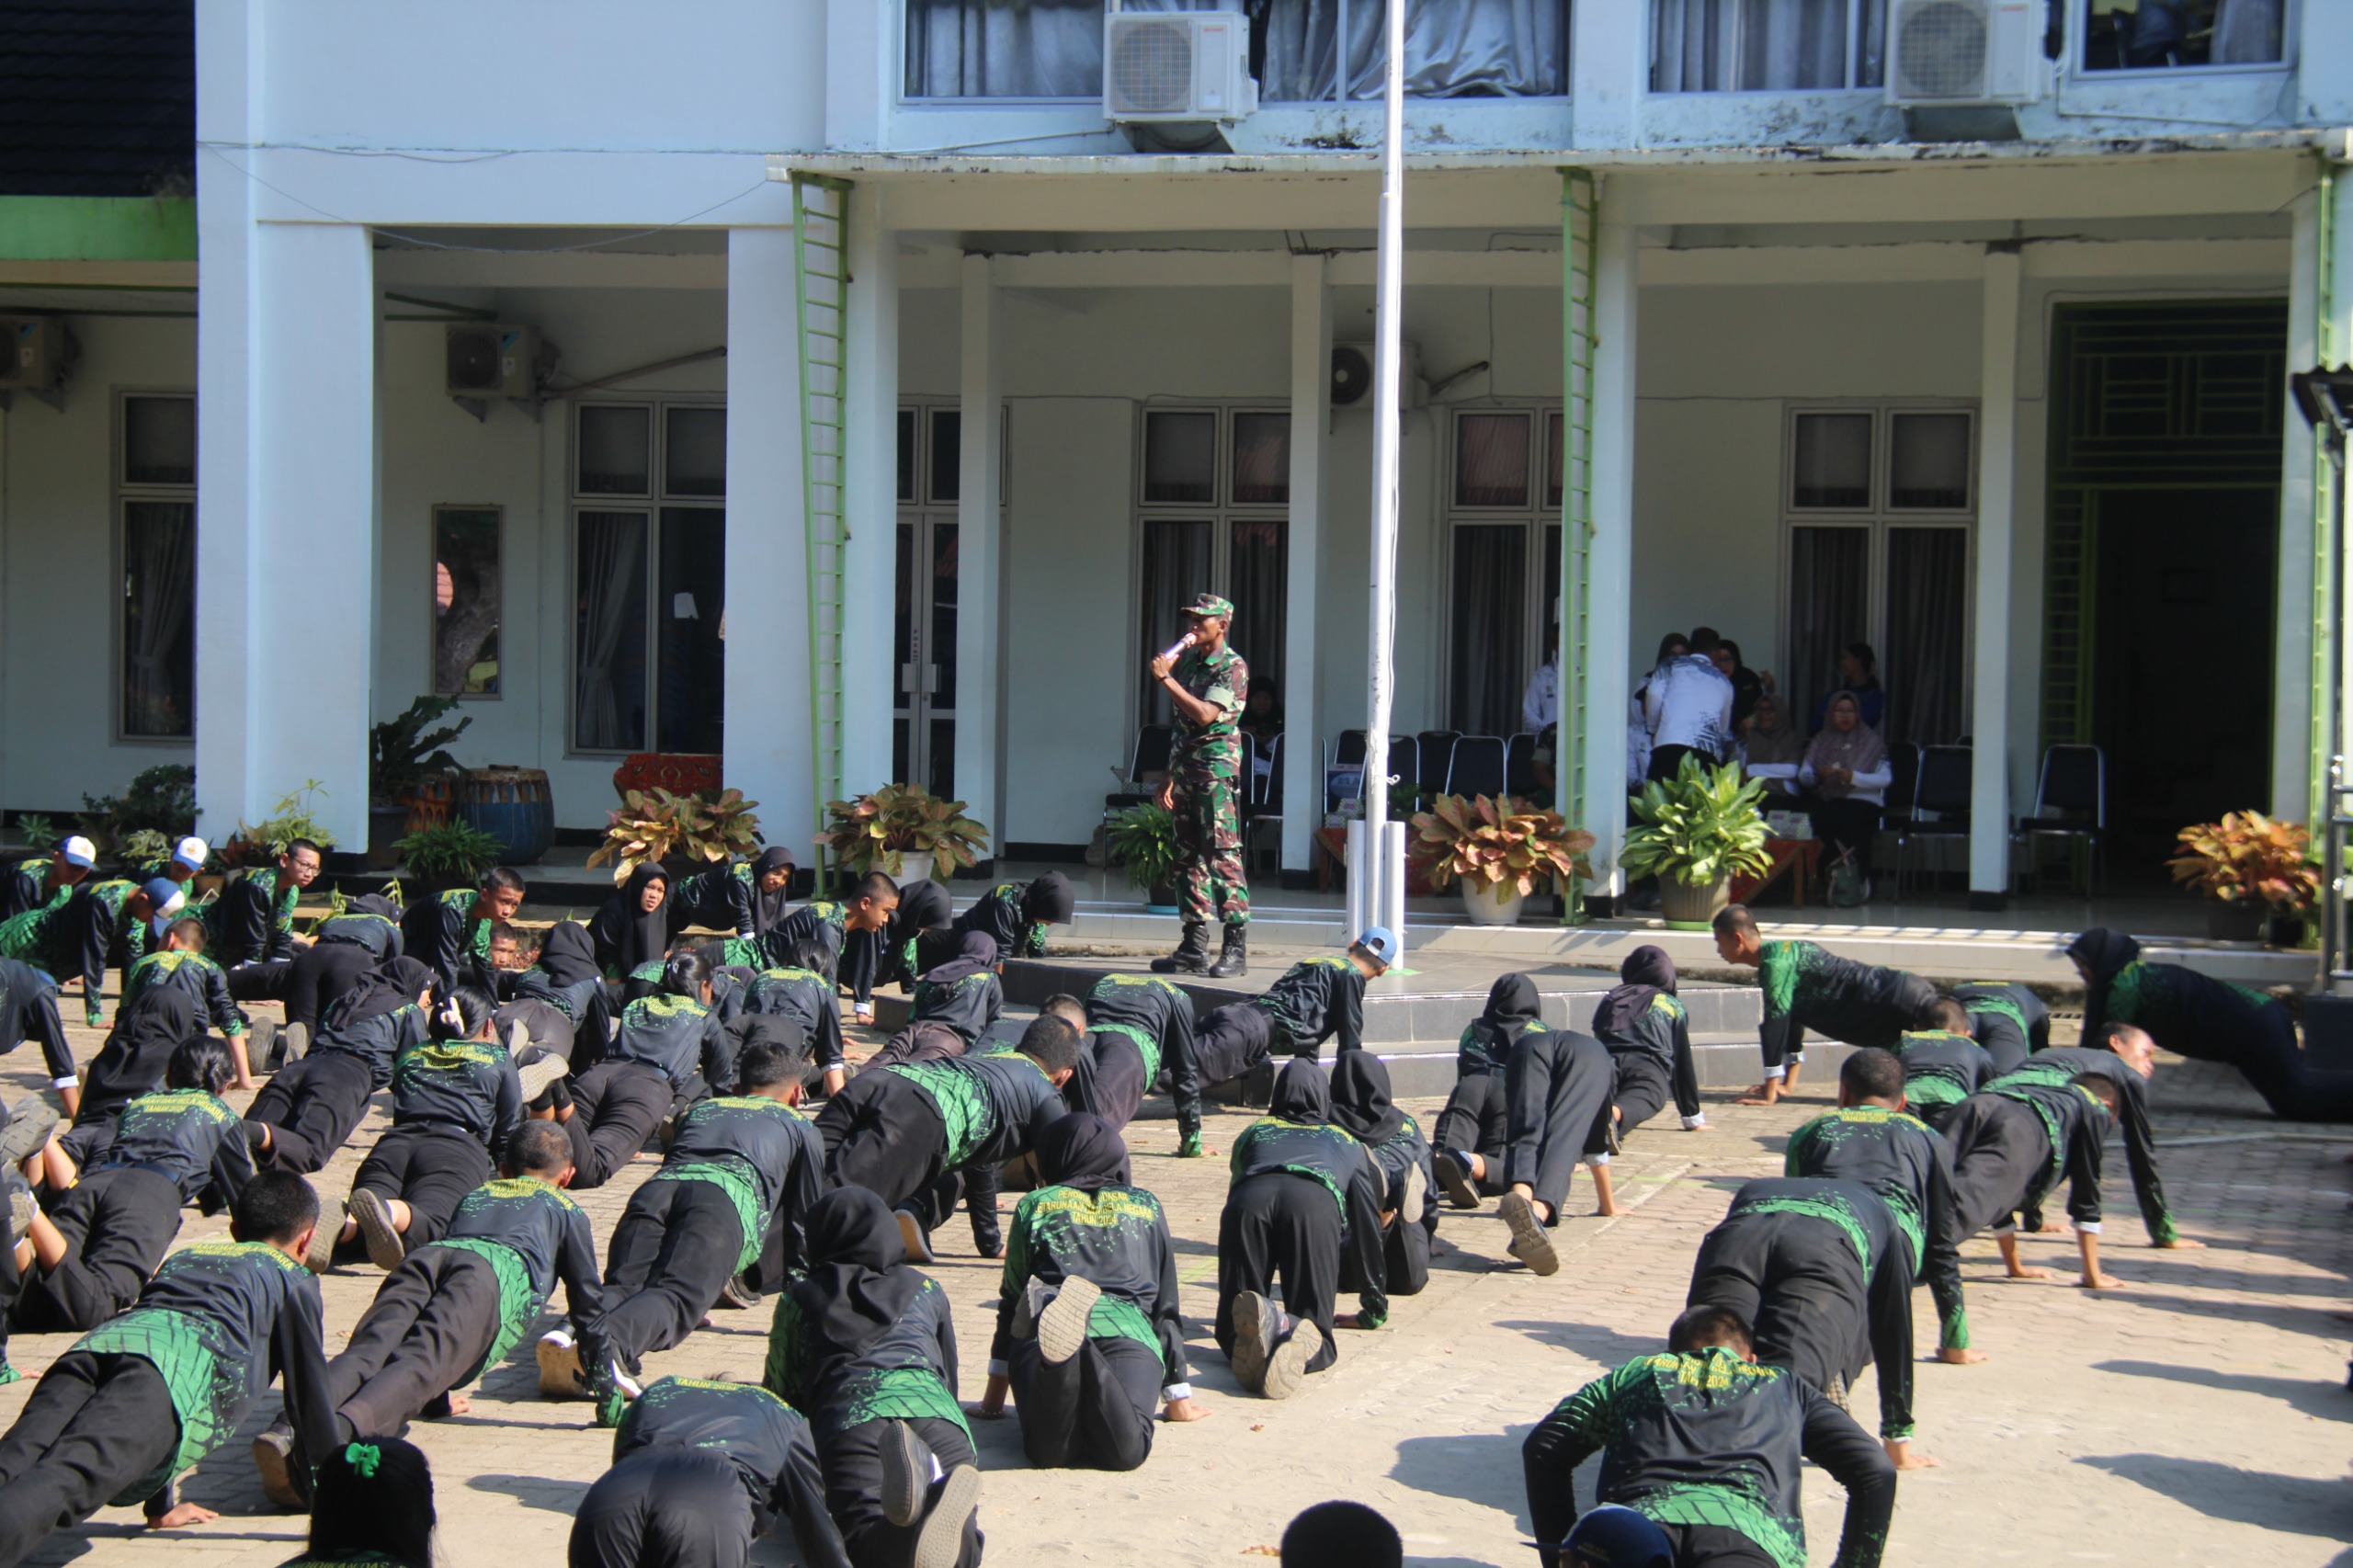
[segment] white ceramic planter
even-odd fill
[[[895,880],[903,886],[931,879],[935,858],[932,853],[902,852],[902,870]]]
[[[1514,925],[1518,923],[1526,896],[1517,892],[1517,883],[1498,884],[1511,891],[1500,900],[1482,883],[1468,878],[1458,878],[1458,884],[1467,916],[1475,925],[1495,926]]]

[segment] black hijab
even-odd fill
[[[434,971],[417,959],[403,957],[384,960],[372,971],[362,975],[332,1006],[322,1028],[331,1031],[398,1011],[401,1007],[416,1004],[418,995],[435,985]]]
[[[540,951],[536,965],[556,987],[562,988],[602,978],[596,961],[593,941],[586,927],[578,922],[567,920],[555,924],[549,931]]]
[[[1526,973],[1515,972],[1503,975],[1493,983],[1484,1010],[1468,1028],[1485,1045],[1488,1055],[1499,1062],[1508,1056],[1512,1044],[1527,1027],[1536,1022],[1540,1015],[1540,999],[1533,979]]]
[[[343,913],[347,915],[368,915],[398,923],[403,911],[388,897],[381,894],[361,894],[347,900]]]
[[[667,956],[670,919],[668,874],[658,863],[648,861],[638,866],[614,898],[618,914],[614,930],[617,970],[624,978],[645,963],[662,960]],[[658,880],[664,886],[663,903],[650,914],[641,910],[642,894],[647,886]]]
[[[939,985],[950,985],[972,974],[992,970],[997,961],[998,950],[995,938],[985,933],[971,932],[961,936],[957,957],[937,967],[919,977],[926,983]]]
[[[894,947],[910,939],[922,930],[949,926],[953,905],[945,888],[936,881],[926,879],[902,886],[899,903],[890,919],[890,940]]]
[[[763,935],[783,921],[789,911],[790,901],[790,877],[774,892],[763,891],[760,881],[764,876],[779,870],[791,871],[796,864],[790,850],[779,846],[770,846],[750,866],[755,935]]]
[[[2088,984],[2104,987],[2137,958],[2140,950],[2137,941],[2126,933],[2109,928],[2091,928],[2081,933],[2066,950],[2070,957],[2080,960],[2087,971]]]
[[[1130,1155],[1120,1132],[1099,1116],[1077,1112],[1050,1123],[1038,1139],[1035,1150],[1041,1182],[1094,1192],[1105,1185],[1128,1185]]]
[[[1279,1074],[1270,1096],[1269,1115],[1283,1120],[1304,1125],[1324,1125],[1331,1120],[1331,1090],[1323,1070],[1313,1061],[1296,1057]]]
[[[1050,870],[1029,882],[1023,898],[1022,912],[1027,920],[1041,923],[1063,923],[1071,919],[1074,904],[1074,890],[1064,875],[1057,870]]]
[[[1621,963],[1621,983],[1606,994],[1597,1008],[1592,1026],[1595,1035],[1627,1032],[1648,1011],[1656,994],[1676,993],[1678,977],[1671,958],[1659,947],[1646,944],[1634,949]]]
[[[1392,1105],[1390,1076],[1384,1063],[1370,1052],[1360,1048],[1340,1052],[1332,1071],[1330,1121],[1369,1145],[1383,1144],[1398,1133],[1405,1121],[1404,1113]]]
[[[858,1186],[836,1187],[810,1207],[803,1216],[808,1276],[790,1289],[790,1295],[829,1350],[854,1358],[895,1324],[926,1283],[926,1277],[906,1265],[901,1230],[893,1212],[875,1192]]]

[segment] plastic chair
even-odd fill
[[[2043,837],[2081,838],[2089,845],[2087,896],[2098,895],[2100,864],[2106,846],[2105,758],[2100,747],[2086,744],[2063,744],[2048,746],[2041,760],[2032,810],[2013,822],[2013,837],[2033,845]],[[2039,856],[2029,859],[2029,866],[2039,868]]]
[[[1144,782],[1149,775],[1168,771],[1173,751],[1174,729],[1170,725],[1148,724],[1139,728],[1131,755],[1131,765],[1126,776],[1127,788],[1106,794],[1104,818],[1108,822],[1120,812],[1152,801],[1154,792]]]
[[[1896,825],[1896,898],[1902,899],[1907,848],[1914,839],[1967,839],[1970,834],[1969,813],[1972,806],[1973,754],[1970,746],[1933,745],[1922,749],[1911,813]]]
[[[1269,770],[1263,780],[1257,783],[1254,812],[1245,831],[1246,842],[1255,846],[1264,842],[1264,829],[1270,824],[1275,828],[1278,864],[1280,857],[1280,830],[1283,820],[1283,804],[1285,735],[1279,732],[1268,744]]]
[[[1495,796],[1506,794],[1506,756],[1505,742],[1497,736],[1462,736],[1454,742],[1445,792],[1466,799],[1479,795]]]
[[[1534,800],[1540,788],[1534,772],[1533,756],[1536,737],[1529,732],[1518,732],[1506,738],[1506,788],[1508,794],[1516,798]]]
[[[1366,755],[1366,732],[1359,730],[1343,730],[1336,739],[1324,771],[1325,810],[1326,813],[1337,811],[1342,801],[1350,797],[1331,788],[1332,773],[1354,767],[1360,774],[1354,796],[1360,799],[1362,794],[1361,772]]]

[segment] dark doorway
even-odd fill
[[[2097,564],[2092,715],[2092,736],[2107,756],[2112,843],[2110,864],[2125,882],[2150,882],[2183,825],[2269,804],[2278,504],[2276,489],[2246,488],[2097,492],[2092,497]]]

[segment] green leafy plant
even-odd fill
[[[963,815],[966,801],[939,800],[920,784],[892,784],[848,801],[828,801],[828,828],[818,836],[843,867],[860,872],[879,869],[895,877],[902,873],[905,853],[928,853],[934,857],[932,878],[944,883],[954,869],[972,867],[988,844],[989,832],[982,823]]]
[[[60,833],[53,819],[41,813],[24,813],[18,817],[17,826],[18,834],[25,844],[38,849],[53,849],[64,835]]]
[[[120,796],[83,797],[82,826],[95,837],[120,851],[127,835],[144,830],[171,840],[194,833],[196,812],[195,768],[185,765],[159,765],[139,772]]]
[[[2308,830],[2301,824],[2277,820],[2254,811],[2226,813],[2218,823],[2194,824],[2178,832],[2179,853],[2166,862],[2175,881],[2216,901],[2267,903],[2275,915],[2290,915],[2310,907],[2320,891],[2319,870],[2308,860]]]
[[[455,697],[419,696],[399,716],[370,726],[369,797],[371,805],[389,806],[404,802],[425,777],[460,771],[459,763],[445,747],[472,723],[471,715],[440,729],[428,728],[458,704]]]
[[[409,872],[414,876],[461,884],[475,881],[494,864],[503,846],[499,838],[457,821],[447,824],[422,829],[400,839],[395,846]]]
[[[609,812],[605,839],[585,863],[590,866],[613,863],[616,882],[624,881],[641,864],[672,858],[716,862],[753,851],[763,842],[754,811],[758,802],[745,800],[739,790],[727,789],[715,798],[697,793],[680,794],[658,788],[626,792],[621,807]]]
[[[1131,884],[1147,892],[1170,886],[1179,854],[1172,812],[1155,803],[1148,802],[1123,809],[1113,817],[1106,836],[1107,860],[1124,869]]]
[[[1508,797],[1471,797],[1438,795],[1430,811],[1413,815],[1407,855],[1417,873],[1438,886],[1461,878],[1500,902],[1532,893],[1538,883],[1556,876],[1570,881],[1591,876],[1586,855],[1596,841],[1590,833],[1570,827],[1557,812],[1531,810]]]
[[[150,828],[140,828],[125,833],[115,844],[115,854],[124,868],[134,870],[161,866],[170,856],[175,840],[161,831]]]
[[[1640,824],[1627,832],[1620,862],[1630,876],[1654,875],[1695,888],[1711,886],[1721,878],[1734,873],[1760,874],[1772,864],[1766,845],[1768,830],[1759,809],[1765,791],[1761,780],[1743,781],[1738,765],[1705,768],[1695,756],[1685,756],[1672,779],[1650,781],[1631,804]]]
[[[296,838],[309,839],[324,852],[335,848],[335,836],[313,815],[313,799],[327,793],[322,781],[309,778],[301,788],[278,800],[269,816],[256,826],[241,823],[221,851],[224,862],[233,867],[263,864],[284,854],[289,844]]]

